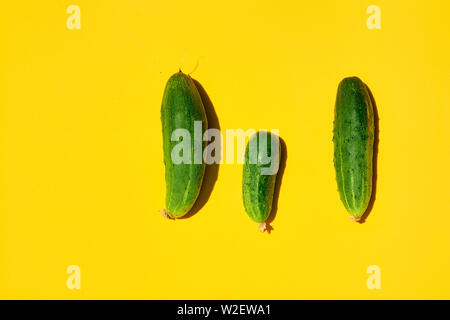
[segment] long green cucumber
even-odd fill
[[[204,130],[207,130],[207,120],[205,111],[201,97],[192,79],[181,71],[170,77],[166,85],[163,97],[161,112],[166,188],[166,207],[162,212],[167,218],[179,218],[187,214],[194,204],[197,198],[201,188],[205,168],[205,164],[203,160],[203,150],[205,146],[203,139]],[[173,161],[172,156],[172,151],[175,146],[183,141],[181,137],[179,141],[172,141],[172,135],[175,129],[185,129],[189,133],[190,143],[190,147],[186,153],[190,152],[190,161],[179,163]],[[200,121],[202,125],[200,134],[194,132],[194,123]],[[200,154],[200,161],[195,161]],[[201,150],[197,147],[200,146]]]
[[[342,80],[339,85],[337,93],[335,108],[334,131],[333,141],[334,143],[334,163],[339,194],[342,202],[354,221],[359,221],[366,210],[370,202],[372,191],[373,159],[374,129],[374,115],[372,101],[366,85],[357,77],[350,77]]]
[[[281,147],[279,142],[279,138],[271,133],[264,132],[266,138],[267,152],[263,146],[264,140],[260,131],[251,136],[245,150],[245,159],[243,171],[243,181],[242,186],[243,200],[245,211],[251,219],[259,224],[260,231],[263,232],[267,229],[266,221],[269,216],[272,209],[272,205],[276,179],[280,161]],[[263,159],[270,156],[275,163],[275,171],[269,172],[273,174],[263,174],[264,167],[267,171],[272,164]],[[274,140],[274,145],[271,144]],[[254,156],[252,159],[252,152]]]

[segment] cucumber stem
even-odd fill
[[[165,218],[171,220],[169,219],[173,219],[165,208],[163,208],[163,209],[159,211]]]
[[[267,226],[266,222],[261,222],[263,223],[258,223],[259,231],[262,232],[266,231],[267,230]]]
[[[361,217],[357,217],[352,216],[348,217],[351,218],[349,219],[355,222],[360,222],[361,221]]]
[[[191,72],[188,73],[188,77],[189,76],[196,71],[199,65],[199,59],[198,59],[194,68]]]

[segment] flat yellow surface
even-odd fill
[[[0,16],[1,187],[0,210],[0,298],[58,298],[191,299],[227,298],[246,299],[450,298],[450,129],[449,1],[298,1],[136,1],[41,1],[10,1],[2,5]],[[200,211],[186,220],[168,221],[156,212],[164,206],[165,189],[160,114],[162,95],[166,80],[181,67],[186,73],[196,69],[191,76],[200,82],[210,98],[222,129],[279,129],[288,152],[272,234],[262,234],[244,212],[241,196],[242,164],[221,164],[210,198]],[[335,96],[338,83],[345,76],[358,76],[372,89],[380,118],[377,191],[373,209],[364,225],[351,222],[339,198],[334,175],[332,133]],[[68,30],[66,8],[73,3],[81,8],[81,30]],[[375,3],[381,10],[381,30],[368,30],[366,7]],[[376,264],[381,270],[381,290],[368,290],[366,268]],[[68,265],[81,267],[81,289],[69,290],[66,285]]]

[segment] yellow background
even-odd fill
[[[0,298],[85,298],[166,299],[243,298],[267,299],[364,298],[450,298],[450,164],[449,93],[450,83],[448,1],[237,1],[105,1],[81,0],[73,1],[10,1],[2,6],[0,17],[1,109]],[[203,209],[189,219],[169,221],[156,212],[164,206],[165,189],[160,116],[162,93],[168,77],[180,68],[188,73],[199,64],[192,76],[202,84],[213,104],[222,129],[278,129],[287,146],[288,154],[272,234],[262,234],[244,212],[241,197],[242,165],[221,165],[212,194]],[[374,207],[365,224],[351,223],[338,195],[334,174],[332,134],[334,102],[338,83],[344,76],[358,75],[370,87],[376,100],[380,120],[377,193]],[[66,9],[71,3],[81,6],[81,30],[68,30]],[[368,30],[366,8],[373,3],[381,8],[381,30]],[[81,267],[81,290],[68,290],[66,269],[70,264]],[[366,285],[368,265],[378,265],[381,270],[381,290],[369,290]]]

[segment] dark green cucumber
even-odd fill
[[[370,201],[372,190],[373,160],[374,128],[374,117],[372,101],[366,85],[357,77],[350,77],[342,80],[339,85],[337,95],[335,107],[334,134],[333,140],[334,144],[334,163],[339,194],[344,205],[355,221],[359,221],[366,210]]]
[[[244,208],[249,217],[254,221],[259,223],[260,231],[266,230],[266,221],[270,214],[272,207],[273,197],[277,173],[279,168],[281,149],[278,137],[266,132],[267,136],[266,141],[267,147],[267,151],[259,147],[263,142],[261,131],[251,136],[245,150],[245,161],[243,171],[243,181],[242,188]],[[264,164],[261,157],[270,156],[276,163],[276,171],[272,174],[262,174],[262,169],[271,167],[271,163]],[[252,160],[250,147],[253,144],[256,155]],[[271,136],[275,137],[276,147],[272,149]]]
[[[166,207],[163,211],[164,215],[170,218],[179,218],[186,214],[193,206],[197,198],[201,188],[205,167],[203,159],[203,151],[205,144],[203,141],[203,134],[207,127],[207,122],[205,110],[199,93],[193,81],[190,76],[185,74],[180,71],[172,76],[168,81],[165,88],[162,104],[161,111],[166,187]],[[171,157],[172,149],[181,141],[171,141],[172,134],[175,129],[186,129],[190,135],[190,157],[191,161],[188,163],[181,163],[177,164],[173,162]],[[195,163],[194,147],[201,144],[201,163]],[[201,121],[202,125],[202,130],[200,135],[194,135],[194,121]]]

